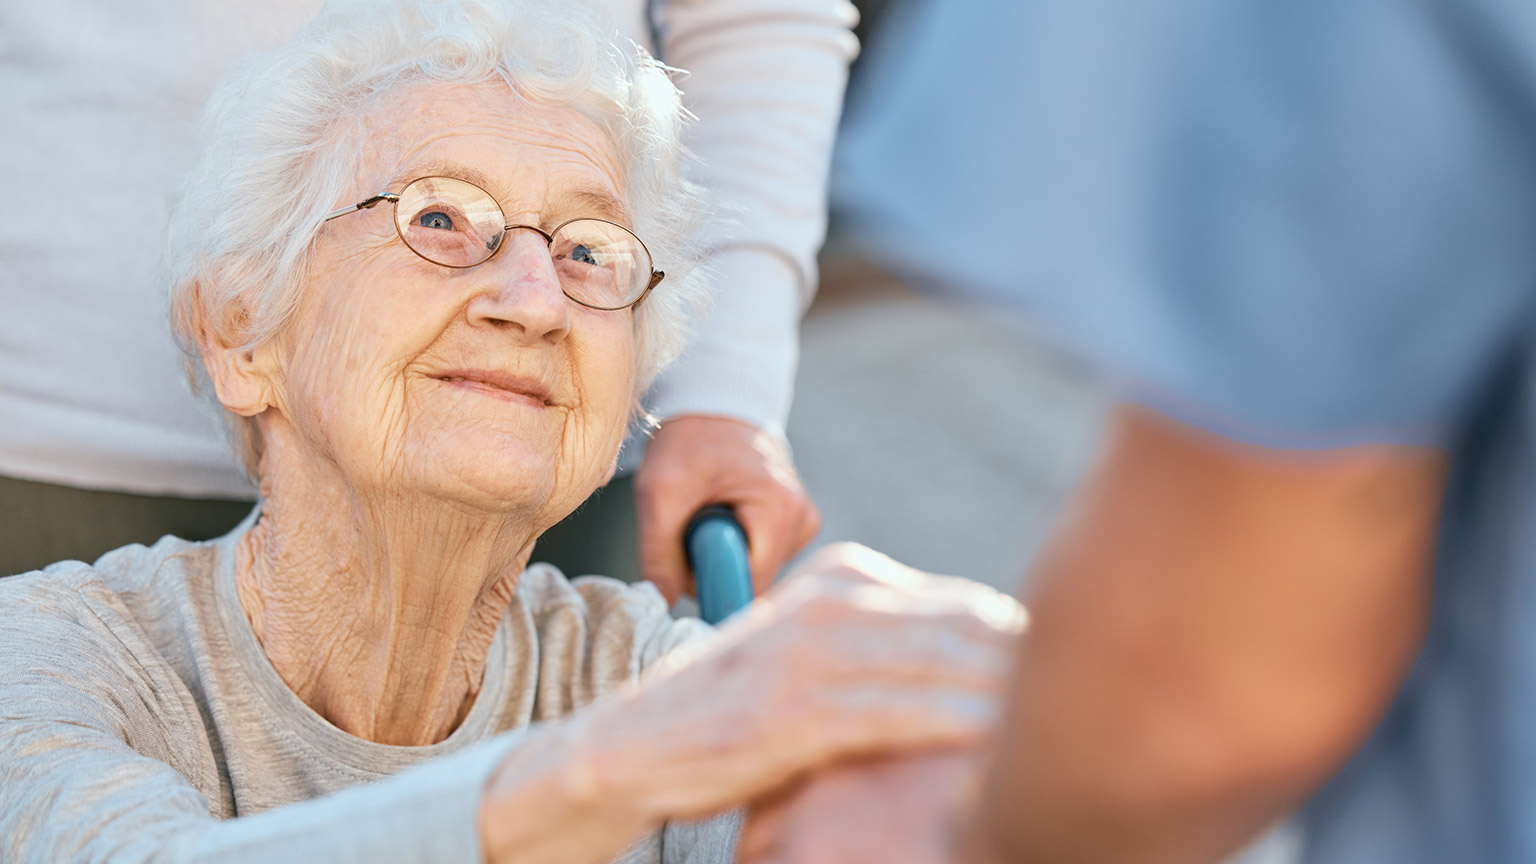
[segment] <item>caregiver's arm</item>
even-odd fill
[[[687,144],[699,156],[699,177],[719,212],[702,237],[715,293],[715,301],[696,324],[697,339],[651,390],[648,405],[664,422],[647,447],[635,486],[643,574],[672,601],[688,586],[681,534],[688,519],[705,503],[731,503],[751,538],[751,568],[758,591],[765,590],[788,560],[816,535],[820,518],[796,472],[784,438],[798,355],[798,327],[817,284],[815,257],[825,235],[827,177],[849,64],[857,46],[851,30],[857,15],[847,0],[669,0],[655,5],[662,60],[690,72],[679,82],[687,108],[698,118],[687,130]]]
[[[1188,862],[1213,860],[1294,807],[1360,744],[1388,705],[1420,644],[1429,608],[1431,554],[1446,461],[1433,451],[1375,447],[1306,454],[1243,448],[1138,408],[1123,408],[1114,419],[1104,460],[1038,562],[1028,628],[1019,646],[1005,723],[991,752],[961,751],[847,767],[823,775],[794,794],[767,800],[752,809],[743,840],[743,862],[950,863],[956,835],[969,837],[967,864],[1047,861]]]
[[[1039,563],[1029,630],[1021,642],[1005,722],[975,824],[979,861],[1182,862],[1213,860],[1301,802],[1360,745],[1388,707],[1420,646],[1430,610],[1432,557],[1447,460],[1435,450],[1372,446],[1313,453],[1271,451],[1233,444],[1140,408],[1125,408],[1116,417],[1105,461]]]

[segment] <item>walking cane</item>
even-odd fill
[[[751,603],[753,592],[746,534],[730,508],[722,505],[710,505],[696,513],[685,530],[684,541],[690,566],[694,574],[701,619],[710,624],[717,624]]]

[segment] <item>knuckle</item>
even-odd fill
[[[807,505],[804,515],[803,522],[805,533],[812,537],[821,531],[823,523],[823,518],[821,512],[810,499],[807,499]]]
[[[635,475],[634,491],[637,501],[653,503],[665,496],[668,491],[676,485],[676,473],[665,463],[647,463],[644,469]]]
[[[852,609],[842,585],[833,584],[830,590],[816,593],[807,604],[806,613],[813,623],[824,626],[833,625],[848,617]]]
[[[658,478],[650,470],[642,470],[635,475],[633,486],[633,492],[637,507],[641,509],[652,506],[661,495]]]
[[[800,582],[792,598],[791,617],[801,624],[817,629],[843,616],[849,606],[844,596],[844,584],[820,574],[811,574]]]
[[[869,554],[878,554],[860,544],[842,541],[827,544],[815,551],[798,570],[811,574],[857,573],[860,562]]]

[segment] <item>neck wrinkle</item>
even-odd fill
[[[237,559],[237,595],[263,650],[283,681],[306,704],[342,731],[379,743],[407,746],[434,744],[447,738],[463,721],[479,692],[494,635],[532,550],[535,531],[503,513],[489,514],[437,501],[358,493],[343,481],[333,464],[317,465],[275,441],[262,456],[262,512],[256,525],[241,539]]]

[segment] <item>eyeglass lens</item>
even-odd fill
[[[468,268],[488,260],[499,248],[505,232],[505,218],[496,200],[478,186],[452,178],[426,177],[406,185],[394,207],[399,237],[417,254],[434,263],[453,268]],[[649,254],[636,236],[619,225],[599,219],[575,219],[558,227],[549,245],[552,262],[565,293],[578,302],[597,308],[621,308],[637,300],[649,283],[652,268]]]

